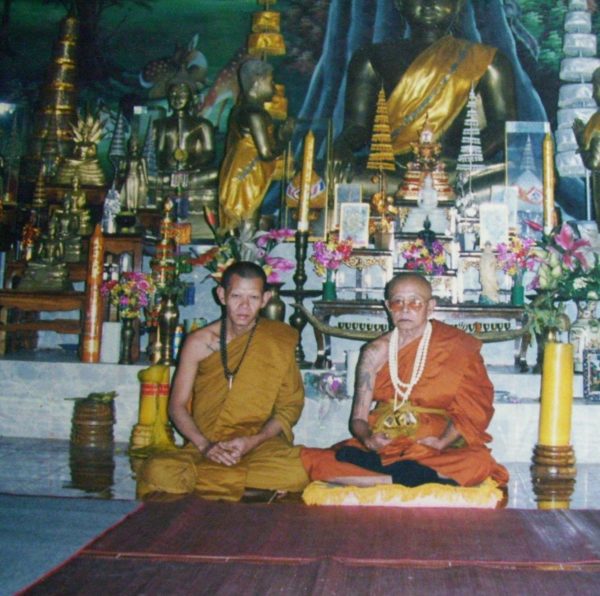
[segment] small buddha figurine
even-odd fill
[[[72,290],[72,285],[69,279],[69,273],[64,258],[64,244],[59,235],[58,220],[54,217],[49,220],[47,232],[42,235],[37,245],[32,260],[28,263],[18,289],[26,291],[67,291]]]
[[[154,128],[159,176],[165,188],[185,189],[193,195],[193,191],[212,185],[216,186],[217,169],[213,164],[216,155],[213,125],[210,121],[197,115],[192,112],[193,91],[188,81],[174,79],[168,88],[167,97],[171,114],[154,122]]]
[[[129,138],[127,159],[124,172],[124,179],[120,191],[120,195],[123,207],[127,211],[135,213],[139,208],[147,206],[148,192],[148,176],[146,160],[142,155],[141,150],[137,136],[134,134]]]
[[[64,246],[64,260],[67,262],[80,262],[82,259],[82,239],[79,233],[80,225],[78,213],[73,208],[73,200],[71,196],[67,195],[64,200],[63,209],[56,212],[56,221],[58,235]]]
[[[36,225],[37,216],[35,210],[31,210],[29,219],[22,229],[21,248],[24,261],[30,261],[33,257],[36,243],[41,233],[41,229]]]
[[[481,292],[479,302],[482,304],[495,304],[499,302],[499,286],[497,278],[497,272],[498,266],[496,257],[493,251],[491,243],[488,240],[485,244],[480,257],[479,270],[480,276]]]
[[[85,191],[81,188],[79,175],[74,175],[72,182],[72,189],[70,192],[72,209],[78,218],[79,227],[78,232],[80,236],[89,236],[92,232],[91,215],[87,203]]]

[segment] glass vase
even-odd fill
[[[335,274],[334,270],[327,269],[326,278],[325,282],[323,284],[322,299],[325,301],[333,301],[337,300],[337,296]]]
[[[513,279],[513,284],[511,288],[511,305],[519,307],[524,306],[525,302],[525,289],[523,284],[523,280],[521,276],[514,276]]]
[[[120,348],[119,364],[133,364],[133,359],[132,348],[135,331],[134,326],[134,318],[122,318],[121,325]]]

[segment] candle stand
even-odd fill
[[[568,508],[573,493],[576,480],[576,471],[574,450],[571,445],[563,446],[550,446],[537,444],[534,449],[532,459],[532,464],[530,468],[533,489],[539,507],[545,509]]]

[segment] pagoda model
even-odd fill
[[[414,161],[407,163],[407,170],[402,183],[397,193],[397,197],[405,200],[418,201],[424,187],[425,179],[430,175],[432,183],[432,188],[436,193],[438,202],[448,201],[454,199],[454,194],[449,184],[448,174],[445,170],[445,164],[440,160],[441,144],[435,141],[433,130],[426,119],[417,142],[410,143],[414,156]]]
[[[48,82],[41,91],[41,103],[35,118],[30,151],[24,173],[25,177],[30,180],[35,180],[39,171],[39,162],[43,157],[44,144],[47,137],[56,135],[56,141],[52,139],[51,143],[56,142],[57,152],[59,157],[70,155],[73,145],[73,139],[71,125],[77,118],[75,77],[76,65],[76,46],[78,34],[78,20],[73,16],[69,15],[61,23],[59,38],[56,45],[53,60],[49,70]]]
[[[127,153],[125,129],[126,123],[125,118],[121,110],[119,110],[116,120],[108,151],[108,155],[114,170],[114,178],[116,179],[120,171],[122,162],[126,157]]]
[[[467,111],[461,141],[461,145],[456,168],[457,171],[468,172],[469,178],[475,172],[484,168],[483,157],[481,146],[480,129],[479,120],[477,110],[477,99],[472,85],[467,105]]]
[[[389,214],[388,212],[391,206],[389,203],[393,203],[393,197],[388,203],[387,190],[387,182],[385,171],[395,171],[396,167],[394,158],[388,112],[384,88],[379,91],[371,141],[371,145],[366,169],[378,171],[377,180],[379,184],[379,191],[370,199],[376,211],[384,217]]]
[[[263,6],[264,10],[254,12],[252,20],[252,29],[247,41],[248,55],[259,57],[265,60],[267,56],[282,56],[286,54],[286,48],[283,36],[280,32],[280,12],[270,10],[270,6],[276,3],[276,0],[257,0],[257,3]],[[288,113],[288,102],[285,96],[285,86],[281,84],[275,84],[275,94],[271,101],[265,103],[265,108],[275,120],[286,120]]]

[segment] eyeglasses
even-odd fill
[[[391,299],[387,303],[390,310],[395,311],[402,311],[406,310],[414,312],[417,312],[423,309],[427,301],[422,300],[422,299],[415,296],[410,297],[400,297]]]

